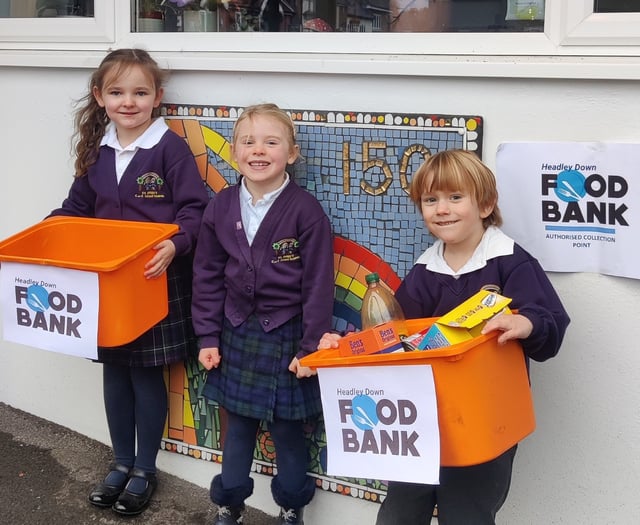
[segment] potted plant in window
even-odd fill
[[[137,32],[163,32],[163,13],[160,7],[161,0],[138,0],[138,23]]]
[[[218,0],[165,0],[165,5],[181,10],[182,17],[182,28],[184,32],[217,31],[217,14]]]

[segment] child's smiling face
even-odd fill
[[[121,146],[125,147],[141,135],[151,123],[153,110],[160,104],[163,92],[162,88],[157,89],[151,76],[145,72],[143,68],[136,64],[124,70],[114,78],[106,77],[105,82],[101,89],[95,88],[93,94],[100,106],[104,108],[110,120],[115,124]]]
[[[432,190],[431,192],[423,194],[421,202],[421,212],[426,225],[430,232],[445,243],[468,248],[473,251],[481,239],[485,229],[482,221],[491,213],[492,207],[485,209],[480,209],[470,193],[463,190],[458,191],[444,190]]]
[[[232,147],[233,157],[238,164],[239,170],[245,179],[248,189],[256,199],[279,188],[283,182],[287,164],[291,164],[296,160],[298,153],[298,147],[291,144],[285,126],[276,119],[262,115],[256,115],[240,122],[236,131],[236,138]]]

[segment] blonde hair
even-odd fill
[[[75,131],[74,135],[76,160],[75,161],[75,177],[80,177],[86,174],[90,166],[96,162],[102,138],[104,136],[109,119],[104,108],[100,107],[94,95],[94,88],[101,92],[103,88],[118,77],[132,66],[140,66],[153,82],[156,92],[160,89],[166,80],[167,72],[160,68],[153,58],[146,51],[139,49],[119,49],[110,52],[102,61],[98,68],[90,77],[88,93],[78,101],[78,108],[75,114]]]
[[[233,133],[233,144],[235,144],[239,138],[237,134],[239,126],[242,122],[252,119],[257,116],[269,117],[279,122],[285,127],[287,138],[291,151],[295,150],[296,142],[296,133],[294,124],[289,114],[280,108],[276,104],[270,103],[263,103],[249,106],[245,108],[234,124]]]
[[[423,195],[437,191],[468,191],[480,209],[493,208],[492,212],[482,221],[485,229],[490,225],[502,226],[502,219],[498,204],[498,193],[494,174],[475,154],[465,150],[458,149],[441,151],[427,159],[418,169],[413,176],[410,188],[410,196],[413,202],[420,208]]]

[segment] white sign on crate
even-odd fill
[[[36,265],[8,262],[3,262],[0,271],[0,302],[2,306],[3,338],[6,340],[42,349],[92,359],[97,359],[97,339],[99,286],[97,273],[43,265]]]
[[[375,479],[435,484],[439,483],[440,446],[435,388],[432,368],[428,365],[377,366],[318,368],[327,438],[327,470],[329,475],[371,479]]]

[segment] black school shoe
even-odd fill
[[[142,494],[130,492],[126,486],[112,506],[112,510],[117,513],[128,516],[136,515],[141,513],[146,509],[157,486],[157,478],[155,474],[143,471],[137,468],[133,468],[129,474],[129,479],[134,478],[138,478],[143,479],[146,483],[146,487]]]
[[[213,523],[213,525],[238,525],[243,523],[243,516],[242,514],[245,509],[244,505],[239,506],[219,506],[217,510],[217,515],[216,519]]]
[[[105,480],[93,489],[88,498],[90,503],[99,507],[110,507],[116,502],[121,493],[124,489],[129,477],[130,467],[121,464],[111,463],[109,473],[116,471],[124,474],[122,483],[116,485],[107,483],[106,480],[109,474],[105,478]]]
[[[303,516],[303,508],[295,509],[287,509],[281,508],[277,524],[280,525],[304,525]]]

